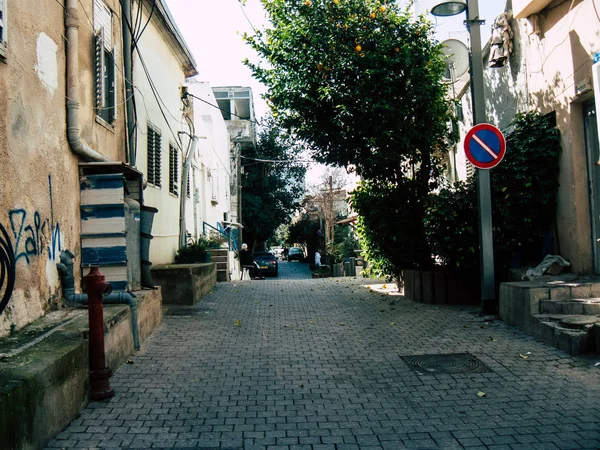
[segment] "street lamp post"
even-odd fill
[[[474,125],[486,122],[483,67],[480,26],[485,22],[479,19],[479,8],[477,0],[448,0],[440,2],[432,8],[431,13],[437,16],[451,16],[467,11],[466,25],[469,33],[470,41],[470,69],[472,102],[474,121]],[[491,314],[495,312],[496,306],[495,297],[494,264],[490,176],[489,170],[483,169],[477,169],[478,173],[477,194],[478,199],[481,272],[481,294],[482,314]]]

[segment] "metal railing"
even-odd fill
[[[215,227],[210,224],[206,222],[203,222],[203,233],[206,237],[209,231],[215,232],[227,240],[229,250],[237,251],[239,247],[239,230],[235,228],[224,229],[221,223],[217,223],[217,227]]]

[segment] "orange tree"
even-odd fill
[[[354,207],[364,219],[361,229],[374,255],[389,259],[387,274],[406,267],[428,268],[432,263],[423,222],[425,211],[424,201],[440,173],[438,154],[444,150],[447,136],[448,106],[442,81],[445,65],[440,45],[432,39],[432,25],[423,18],[414,18],[393,0],[262,0],[271,25],[245,38],[260,57],[259,62],[245,61],[257,79],[267,86],[266,98],[279,124],[307,143],[318,161],[355,170],[364,180],[352,198]],[[376,202],[382,209],[373,212],[371,198],[381,199],[381,186],[392,203]],[[412,247],[394,245],[402,234],[402,242],[412,242]]]

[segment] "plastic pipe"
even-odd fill
[[[60,256],[60,263],[57,263],[57,268],[61,277],[61,280],[63,296],[66,302],[71,304],[88,305],[88,294],[75,294],[73,270],[74,263],[73,262],[74,255],[68,250],[64,250]],[[104,296],[102,302],[105,304],[125,304],[129,305],[131,314],[133,342],[135,350],[140,350],[139,335],[139,328],[137,300],[134,294],[130,292],[115,292]]]

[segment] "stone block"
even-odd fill
[[[562,302],[560,302],[549,300],[541,300],[539,304],[540,305],[539,312],[542,314],[562,314]]]
[[[550,291],[546,288],[538,287],[535,287],[528,289],[529,307],[529,314],[536,314],[540,313],[540,309],[539,302],[542,300],[546,300],[550,298]]]
[[[514,300],[514,293],[517,291],[516,288],[509,283],[501,283],[499,293],[499,314],[501,319],[510,324],[513,325],[515,324]]]
[[[592,296],[592,288],[591,290],[592,285],[590,284],[577,284],[571,286],[571,294],[570,298],[591,298]]]
[[[560,302],[562,305],[562,314],[575,315],[583,315],[584,313],[584,304],[580,302],[574,302],[571,301],[567,302]]]
[[[588,315],[599,315],[600,317],[600,303],[596,302],[592,302],[594,303],[584,303],[583,306],[583,314]]]
[[[571,293],[571,289],[572,288],[568,287],[558,286],[560,287],[554,287],[550,288],[550,299],[553,300],[567,300],[571,298],[572,298]]]
[[[204,264],[177,264],[152,267],[152,276],[156,284],[161,287],[163,302],[164,304],[187,305],[194,305],[211,289],[215,286],[217,279],[217,272],[215,263],[206,263]]]

